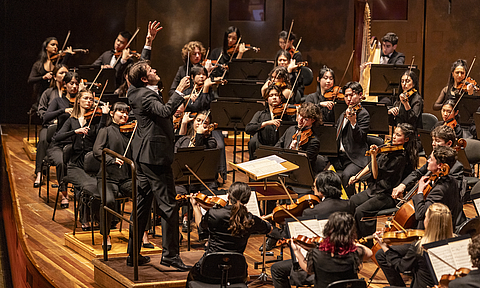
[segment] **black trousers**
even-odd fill
[[[149,219],[150,210],[154,196],[161,211],[162,241],[163,250],[162,257],[167,258],[172,258],[179,254],[179,233],[178,226],[179,220],[178,209],[175,197],[175,190],[173,174],[171,166],[151,165],[137,162],[137,217],[138,221],[137,229],[139,246],[137,251],[133,251],[133,238],[134,232],[130,225],[129,235],[128,252],[131,257],[136,253],[140,253],[141,242],[146,225]]]
[[[41,169],[42,162],[45,156],[46,156],[46,152],[48,147],[47,136],[47,129],[48,128],[44,127],[40,130],[39,135],[39,139],[37,144],[36,161],[35,170],[35,174],[37,174]]]
[[[131,179],[127,179],[122,181],[118,181],[110,179],[107,179],[106,186],[106,198],[104,202],[107,207],[120,213],[117,208],[116,202],[116,198],[123,197],[131,197],[132,189],[132,183]],[[110,229],[113,216],[111,213],[107,213],[106,226],[107,227],[103,227],[104,219],[104,215],[102,208],[100,211],[100,231],[103,236],[105,230],[107,235],[111,234],[110,233]],[[102,195],[102,179],[97,177],[97,186],[101,197]]]
[[[359,238],[371,235],[376,232],[376,219],[373,219],[365,221],[360,221],[364,217],[373,217],[381,210],[394,207],[395,206],[395,202],[393,198],[385,193],[379,194],[372,194],[369,188],[357,194],[353,195],[350,199],[350,204],[352,213],[354,210],[354,216],[356,221],[357,229],[357,233]]]
[[[395,286],[404,287],[406,286],[400,273],[393,268],[387,261],[385,253],[381,248],[375,255],[375,257],[379,265],[388,281],[390,285]],[[394,249],[399,252],[400,255],[405,256],[411,244],[405,244],[403,245],[397,245],[390,248],[390,249]]]
[[[345,153],[340,153],[338,157],[328,158],[341,178],[342,184],[348,197],[352,197],[355,193],[355,185],[348,185],[349,179],[353,176],[357,174],[364,167],[360,167],[351,161]]]
[[[275,288],[291,288],[291,285],[301,286],[302,285],[314,285],[315,283],[314,275],[308,275],[306,271],[305,271],[300,268],[294,269],[292,260],[284,260],[276,263],[271,266],[271,271],[273,283]]]
[[[69,162],[67,168],[67,177],[69,182],[76,188],[75,191],[82,191],[87,194],[91,196],[100,197],[99,191],[97,188],[97,180],[93,177],[86,173],[79,163],[75,163]],[[89,220],[98,220],[99,202],[94,199],[93,201],[89,201],[92,206],[92,210],[94,214],[95,219],[89,219],[90,211],[90,207],[84,203],[80,201],[79,204],[79,216],[81,224],[85,224],[89,222]],[[78,194],[74,196],[80,199]]]
[[[217,171],[221,174],[222,178],[227,174],[226,156],[224,138],[222,131],[214,130],[213,132],[212,130],[212,135],[215,139],[217,142],[217,148],[219,148],[221,152],[220,153],[220,160],[217,169]]]
[[[66,188],[63,182],[63,178],[66,172],[66,165],[64,164],[63,157],[63,147],[56,146],[51,143],[50,144],[47,150],[47,154],[51,160],[52,160],[56,167],[56,174],[57,180],[59,184],[59,188],[62,192],[66,191]]]

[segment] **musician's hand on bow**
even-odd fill
[[[392,190],[392,198],[394,199],[403,198],[403,192],[404,192],[406,187],[403,183],[400,184]]]
[[[395,108],[392,108],[388,110],[388,114],[392,114],[393,116],[397,116],[399,112],[399,108],[397,107],[393,107]]]
[[[119,158],[115,158],[115,164],[117,164],[117,165],[121,166],[125,163],[124,162],[123,160]]]
[[[349,180],[348,185],[352,185],[358,181],[357,177],[356,176],[356,175],[352,176],[351,176]]]
[[[332,110],[334,106],[334,102],[332,101],[322,101],[324,102],[320,102],[320,106],[328,108],[330,110]]]
[[[290,145],[289,149],[296,149],[297,144],[297,140],[292,140],[291,144]]]
[[[266,126],[272,125],[277,127],[277,128],[281,125],[281,121],[283,120],[280,119],[271,119],[273,120],[266,121],[262,123],[262,128]]]
[[[87,135],[89,131],[90,128],[88,126],[84,126],[84,127],[79,128],[75,130],[75,133],[78,134],[82,134]]]
[[[53,72],[47,72],[46,74],[42,76],[42,79],[47,80],[51,80],[53,77]]]
[[[189,86],[190,88],[190,77],[186,76],[182,78],[179,84],[176,89],[177,90],[183,93]],[[183,98],[187,99],[191,95],[187,95]]]
[[[73,112],[73,108],[65,108],[65,113],[71,114]]]

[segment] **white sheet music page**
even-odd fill
[[[270,156],[266,157],[246,162],[236,165],[241,168],[258,177],[260,177],[269,174],[275,173],[279,173],[288,170],[284,167],[280,163],[287,161],[275,155]]]
[[[261,216],[258,204],[256,193],[255,191],[251,191],[251,195],[249,200],[247,204],[245,205],[248,211],[254,215],[258,217],[262,217]]]
[[[468,239],[458,240],[460,241],[449,242],[448,245],[449,246],[451,251],[454,258],[455,264],[454,266],[458,269],[461,268],[466,268],[471,269],[473,268],[470,260],[470,256],[468,253],[468,246],[471,242],[471,238],[466,238]]]
[[[478,215],[479,215],[480,209],[480,198],[477,198],[473,200],[473,202],[475,206],[477,214]]]
[[[308,229],[305,227],[300,223],[296,221],[290,221],[292,222],[288,222],[288,227],[290,234],[290,238],[294,238],[300,235],[305,236],[310,238],[317,237],[317,236]],[[304,224],[319,235],[320,236],[322,236],[323,226],[320,225],[320,221],[319,221],[315,219],[311,219],[307,220],[302,220],[303,225]],[[301,252],[305,258],[308,251],[302,248],[301,247]]]
[[[454,266],[454,258],[449,246],[447,244],[442,246],[434,247],[427,250],[434,253],[429,253],[429,257],[433,268],[437,278],[437,280],[440,280],[441,276],[447,274],[453,274],[456,270],[452,268],[439,259],[440,258],[446,262]]]

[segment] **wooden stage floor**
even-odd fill
[[[38,189],[33,187],[34,177],[34,161],[30,161],[23,149],[23,139],[27,134],[27,125],[1,125],[8,163],[12,172],[11,179],[15,179],[12,185],[18,204],[19,209],[17,225],[21,226],[28,251],[32,256],[37,265],[53,282],[58,287],[101,287],[94,282],[94,267],[91,261],[70,249],[65,244],[65,233],[71,232],[73,227],[73,200],[69,209],[57,209],[56,220],[52,221],[53,206],[55,202],[56,189],[50,189],[50,203],[45,203],[46,191],[43,184],[42,197],[38,197]],[[263,243],[263,237],[255,236],[250,238],[245,254],[249,267],[249,275],[260,274],[260,269],[254,269],[254,261],[262,261],[258,248]],[[370,260],[364,264],[360,276],[367,279],[372,275],[376,267]],[[379,271],[371,287],[384,287],[387,283],[383,274]],[[198,237],[194,231],[192,235],[193,250],[202,251],[202,245],[197,241]],[[472,204],[464,205],[468,218],[476,215]],[[227,146],[227,161],[232,161],[233,147]],[[152,242],[161,248],[161,237],[150,238]],[[248,181],[247,177],[237,172],[236,181]],[[290,249],[284,249],[284,259],[290,259]],[[267,256],[266,260],[272,260],[279,254],[280,248],[274,250],[275,257]],[[229,173],[228,180],[223,188],[227,188],[231,183],[232,177]],[[181,251],[186,251],[186,240],[181,244]],[[55,179],[54,168],[51,168],[51,178]],[[270,269],[271,264],[267,264],[267,272],[270,276]],[[100,242],[96,241],[96,248],[101,249]],[[379,228],[383,225],[382,221],[378,221]],[[159,226],[156,233],[162,233]],[[262,285],[266,287],[274,287],[271,285]],[[249,153],[245,153],[246,161]],[[237,156],[240,162],[240,152]],[[132,208],[127,205],[127,211]],[[124,229],[129,228],[124,223]],[[186,238],[186,233],[182,235]]]

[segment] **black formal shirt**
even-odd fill
[[[407,111],[404,106],[398,98],[395,102],[393,107],[388,108],[399,107],[399,112],[397,116],[393,116],[392,114],[389,114],[389,124],[392,126],[396,126],[401,123],[407,123],[411,124],[416,131],[419,128],[423,128],[422,118],[423,108],[423,100],[421,96],[418,92],[413,93],[408,99],[411,109]]]
[[[467,276],[459,278],[458,278],[450,282],[448,287],[451,288],[480,288],[480,270],[478,269],[474,269],[469,272]]]
[[[274,146],[278,142],[279,136],[278,131],[274,125],[268,125],[263,128],[261,126],[263,122],[272,120],[269,108],[267,107],[265,110],[257,111],[254,115],[250,122],[246,125],[245,130],[246,133],[252,136],[257,134],[258,142],[262,145]],[[291,117],[287,115],[284,115],[283,120],[286,121],[290,121]]]
[[[40,98],[37,113],[42,120],[43,120],[45,114],[48,109],[48,108],[56,98],[61,98],[61,92],[60,94],[56,86],[45,90],[42,94]],[[46,127],[54,123],[54,119],[52,119],[48,122],[43,124],[43,126]]]
[[[196,134],[195,137],[195,146],[193,147],[199,147],[204,146],[205,149],[213,149],[217,148],[217,143],[216,139],[212,136],[210,135],[206,136],[202,134]],[[189,147],[190,142],[192,136],[187,135],[182,137],[176,142],[174,147],[176,152],[178,148],[184,148]]]
[[[303,211],[302,216],[310,216],[315,217],[318,219],[327,219],[332,213],[337,212],[346,212],[350,213],[350,205],[348,200],[330,198],[326,198],[312,208],[308,208]]]
[[[323,121],[324,122],[329,122],[334,123],[335,121],[334,109],[331,110],[326,107],[320,106],[320,103],[326,101],[325,97],[321,94],[321,89],[316,89],[318,90],[314,93],[306,95],[305,102],[307,103],[311,103],[315,104],[320,107],[322,113]]]
[[[400,184],[401,181],[404,177],[404,172],[406,169],[409,174],[412,170],[411,165],[408,160],[406,150],[399,150],[387,153],[382,153],[377,155],[378,173],[377,177],[375,180],[372,175],[367,181],[369,190],[368,188],[369,193],[376,194],[386,193],[386,194],[390,195],[394,187]],[[372,170],[372,165],[370,162],[368,166],[371,172]]]

